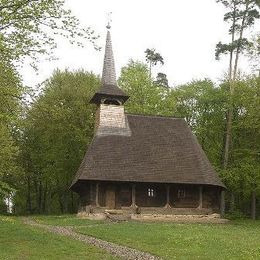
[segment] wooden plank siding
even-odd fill
[[[104,182],[86,182],[86,184],[80,187],[86,187],[80,192],[81,211],[88,206],[98,207],[112,209],[119,209],[127,207],[130,208],[132,204],[132,185],[135,185],[134,193],[135,191],[135,203],[137,207],[144,208],[164,208],[168,207],[173,208],[205,208],[213,209],[217,213],[220,208],[220,195],[221,190],[219,187],[211,186],[191,185],[169,184],[147,183],[134,183]],[[202,187],[202,205],[200,205],[200,187]],[[167,185],[169,188],[169,204],[167,204]],[[96,191],[98,191],[98,196],[96,196]]]

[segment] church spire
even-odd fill
[[[112,47],[112,44],[110,30],[111,27],[109,22],[107,26],[106,25],[107,31],[106,41],[105,52],[103,67],[102,80],[102,85],[112,85],[117,86],[116,80],[116,76],[114,59]]]
[[[94,95],[90,101],[91,103],[100,104],[105,102],[109,102],[113,101],[114,103],[123,104],[129,97],[118,87],[116,79],[115,65],[113,52],[112,47],[112,43],[110,31],[111,27],[109,21],[107,27],[106,25],[107,31],[106,42],[104,59],[102,76],[101,87]]]

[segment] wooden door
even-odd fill
[[[106,190],[106,207],[108,207],[110,209],[114,209],[115,207],[115,188],[112,186],[108,186]]]

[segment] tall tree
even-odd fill
[[[93,134],[95,107],[88,102],[93,95],[100,83],[100,79],[90,73],[82,71],[71,72],[67,71],[62,72],[56,71],[51,78],[44,83],[44,87],[41,94],[35,101],[27,113],[25,122],[23,142],[21,146],[21,159],[26,173],[20,181],[23,185],[20,185],[15,199],[17,211],[23,211],[26,206],[28,212],[49,213],[54,212],[59,213],[72,212],[76,210],[77,204],[76,197],[68,189],[81,161],[83,157],[87,146],[91,141]]]
[[[147,48],[145,51],[146,57],[146,61],[148,62],[149,66],[149,75],[151,80],[152,76],[152,66],[157,65],[157,63],[161,63],[162,65],[164,64],[164,60],[160,53],[156,52],[156,50],[155,49],[151,49]]]
[[[19,123],[19,116],[21,115],[22,97],[24,89],[21,84],[21,81],[13,66],[6,62],[2,61],[0,63],[0,201],[2,196],[6,196],[9,192],[13,190],[13,184],[12,180],[18,175],[19,169],[17,160],[18,152],[18,147],[15,138],[17,131],[17,127]]]
[[[176,108],[173,115],[184,118],[196,135],[204,151],[206,152],[209,159],[214,166],[219,169],[221,164],[221,151],[219,148],[222,144],[222,137],[224,129],[224,116],[227,102],[226,93],[223,89],[214,85],[212,81],[208,79],[197,80],[178,86],[172,90],[170,96],[175,100]]]
[[[52,54],[53,49],[56,48],[55,35],[60,35],[67,39],[72,43],[82,45],[84,38],[93,43],[94,43],[96,38],[93,31],[89,28],[85,28],[81,27],[78,19],[70,13],[72,12],[64,7],[65,0],[11,0],[0,0],[0,54],[1,60],[14,61],[22,62],[24,57],[29,56],[35,61],[41,54]]]
[[[168,79],[167,80],[167,75],[163,73],[158,73],[156,79],[154,83],[160,86],[167,88],[169,88]]]
[[[216,0],[223,4],[227,8],[228,12],[224,16],[224,21],[230,23],[229,34],[231,35],[231,39],[230,43],[226,44],[219,42],[216,46],[216,50],[215,55],[218,60],[221,54],[229,54],[229,70],[228,77],[230,92],[230,104],[227,113],[227,118],[226,133],[224,149],[223,154],[223,168],[226,169],[228,165],[229,159],[230,147],[232,136],[233,105],[233,99],[235,84],[237,77],[239,59],[240,55],[250,44],[248,39],[244,37],[245,30],[249,28],[254,24],[255,20],[260,17],[259,12],[259,5],[258,1],[254,0]]]
[[[158,115],[172,115],[174,106],[174,100],[169,98],[168,91],[167,89],[156,84],[150,79],[149,72],[147,65],[140,62],[136,62],[131,60],[128,65],[122,68],[121,73],[119,80],[119,84],[126,92],[130,97],[129,101],[125,105],[127,111],[131,113],[143,114]]]

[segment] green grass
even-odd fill
[[[84,219],[76,217],[76,215],[62,215],[58,216],[48,215],[50,216],[35,215],[30,217],[37,222],[37,223],[50,225],[63,226],[86,226],[91,225],[102,224],[105,222],[103,221],[97,221]]]
[[[8,259],[12,260],[21,259],[33,259],[37,260],[42,259],[91,259],[116,259],[102,250],[79,241],[76,241],[70,238],[64,237],[57,234],[53,234],[38,228],[23,224],[19,218],[13,217],[0,216],[0,259]]]
[[[100,225],[85,227],[78,227],[77,231],[83,234],[87,234],[96,237],[109,241],[139,249],[160,256],[165,259],[253,259],[260,259],[260,221],[255,222],[251,221],[234,221],[229,224],[189,224],[145,223],[130,222],[104,226]]]
[[[115,224],[110,224],[104,221],[94,221],[77,218],[75,215],[66,215],[62,216],[33,216],[32,218],[39,223],[51,225],[68,226],[73,226],[76,231],[80,233],[89,235],[119,244],[128,246],[157,255],[165,259],[260,259],[260,221],[252,221],[248,220],[232,221],[228,224],[187,224],[124,222]],[[21,223],[21,219],[17,217],[0,217],[0,259],[114,259],[105,252],[99,249],[83,243],[45,231],[39,228],[35,228]]]

